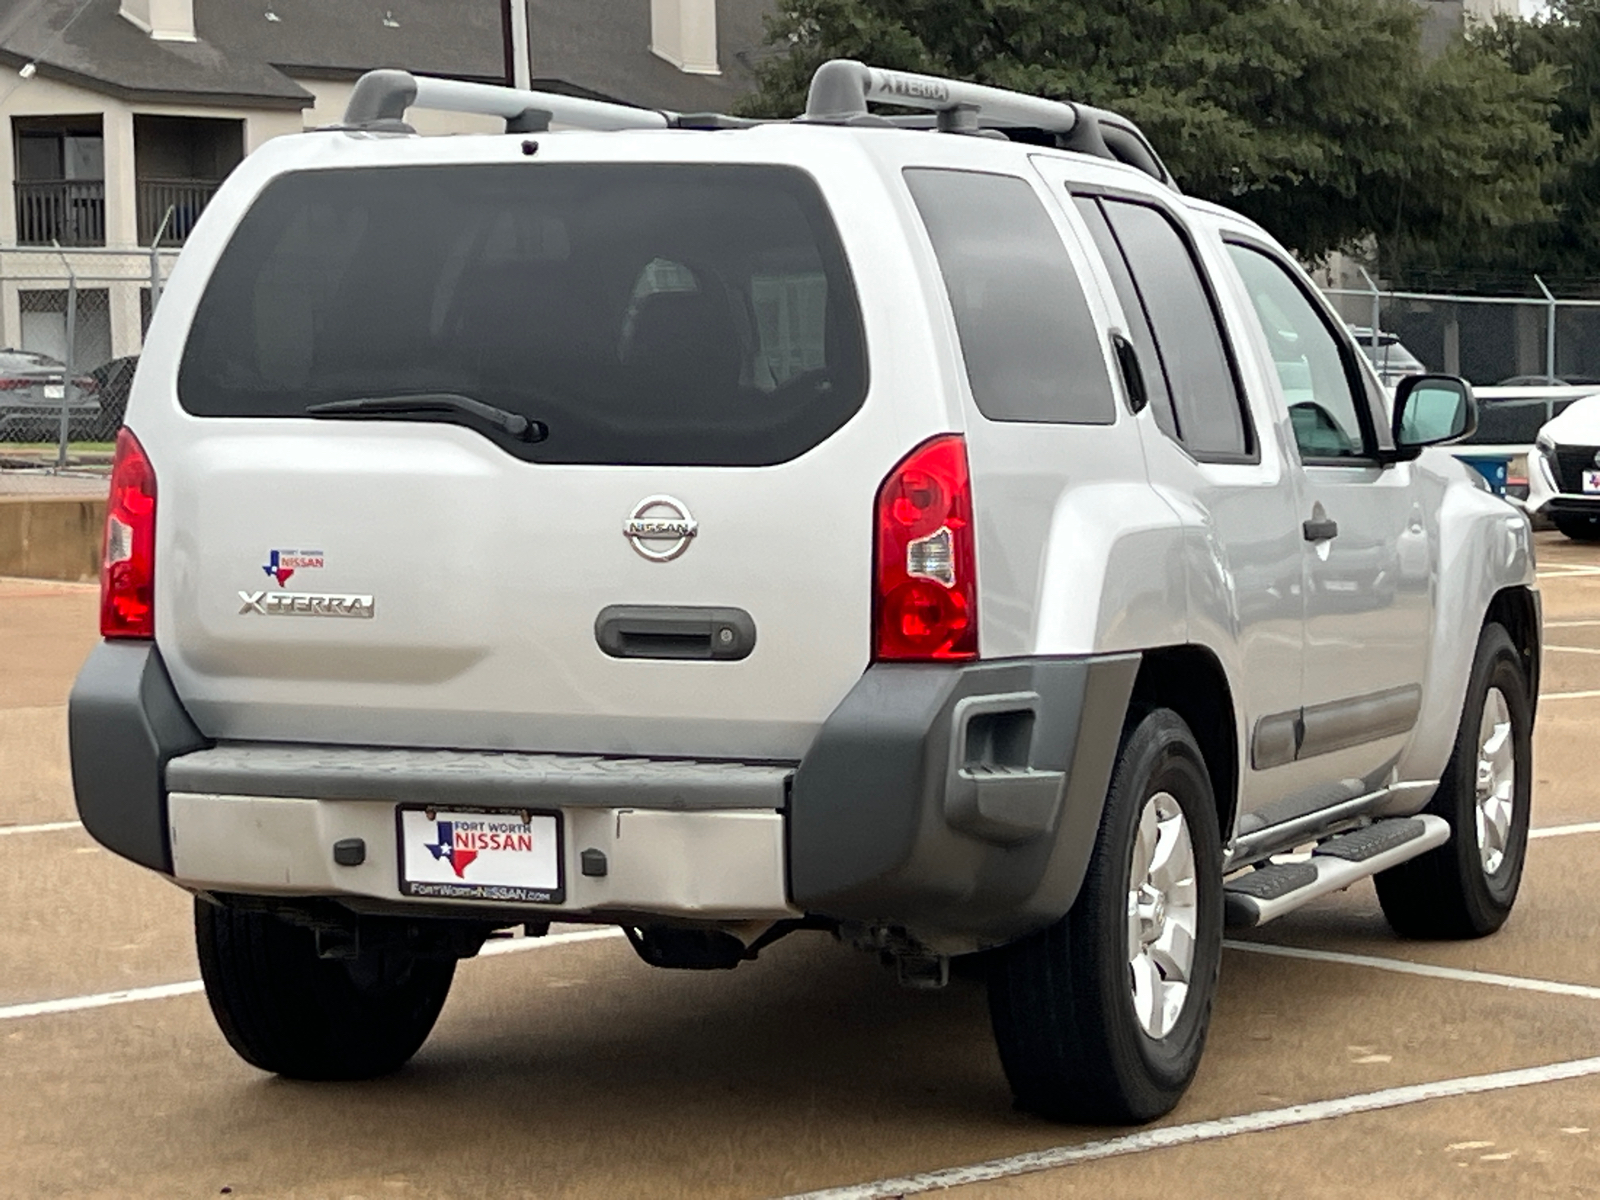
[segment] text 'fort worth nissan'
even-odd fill
[[[1251,222],[1181,195],[1137,128],[1095,109],[837,61],[819,71],[804,118],[757,125],[375,72],[354,92],[345,127],[270,142],[234,171],[191,235],[154,318],[120,435],[107,523],[102,633],[70,702],[73,772],[83,822],[102,843],[193,892],[202,975],[221,1030],[251,1064],[298,1078],[359,1078],[398,1068],[427,1038],[459,960],[497,931],[567,920],[620,926],[645,961],[668,968],[730,968],[790,931],[816,929],[883,955],[909,985],[939,986],[962,954],[986,973],[999,1056],[1020,1104],[1057,1119],[1141,1122],[1177,1104],[1201,1060],[1226,924],[1253,925],[1370,876],[1391,924],[1408,937],[1477,937],[1502,924],[1518,891],[1528,822],[1539,611],[1527,521],[1431,446],[1471,431],[1474,400],[1459,379],[1412,375],[1389,397],[1343,326],[1285,252]],[[453,106],[507,117],[508,135],[420,139],[401,123],[409,105]],[[876,117],[877,100],[934,110],[925,117]]]

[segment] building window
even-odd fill
[[[100,115],[82,116],[16,117],[12,119],[16,213],[16,241],[20,245],[104,246],[105,242],[104,147]]]

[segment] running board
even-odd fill
[[[1431,814],[1414,817],[1382,820],[1320,843],[1307,861],[1266,864],[1225,883],[1225,917],[1229,928],[1255,927],[1295,909],[1316,898],[1341,889],[1441,845],[1449,839],[1450,827],[1443,819]]]

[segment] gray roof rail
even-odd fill
[[[836,59],[822,64],[813,75],[803,121],[826,124],[856,124],[881,123],[868,110],[869,102],[929,110],[935,114],[935,127],[944,132],[967,132],[1028,128],[1053,134],[1060,147],[1126,163],[1175,188],[1175,184],[1155,150],[1135,124],[1113,113],[1080,104],[1054,100],[969,82],[869,66],[854,60]]]
[[[590,130],[664,129],[675,123],[675,114],[571,96],[448,79],[415,76],[403,70],[385,69],[366,72],[357,82],[348,101],[344,119],[345,129],[406,130],[404,114],[412,107],[504,118],[507,132],[543,132],[553,122]]]

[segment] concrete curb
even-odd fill
[[[90,581],[98,579],[106,498],[91,496],[29,496],[0,496],[0,575],[69,581]]]

